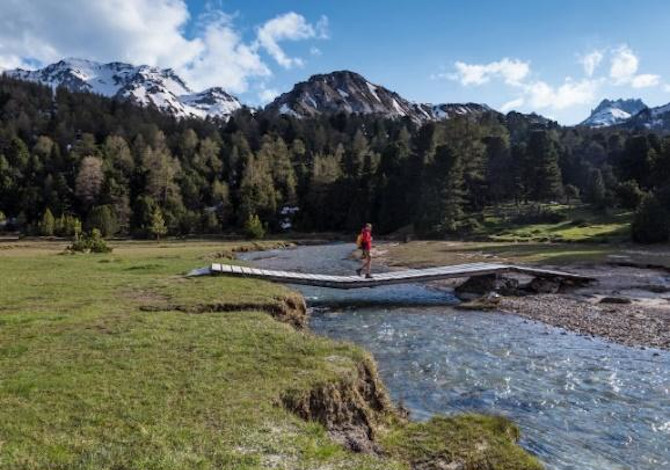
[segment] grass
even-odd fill
[[[494,416],[462,415],[455,417],[435,417],[424,423],[412,423],[385,436],[385,443],[394,456],[409,461],[416,468],[483,468],[493,470],[513,469],[518,470],[533,470],[541,468],[535,459],[531,457],[514,444],[519,437],[519,429],[504,418]],[[451,462],[468,462],[470,466],[447,466]]]
[[[388,247],[388,252],[384,257],[388,265],[420,267],[478,262],[499,262],[560,265],[565,264],[591,264],[620,263],[643,266],[654,266],[670,268],[670,251],[666,245],[650,246],[635,245],[628,241],[632,213],[624,211],[596,212],[585,206],[556,205],[544,207],[543,211],[556,213],[560,221],[553,223],[515,224],[511,222],[519,209],[514,206],[502,206],[496,209],[490,208],[485,212],[484,222],[474,235],[478,241],[417,241]],[[529,207],[521,210],[528,212]]]
[[[282,395],[288,390],[310,390],[316,383],[341,382],[357,373],[357,365],[370,360],[366,352],[355,346],[325,339],[276,321],[264,311],[292,293],[281,286],[248,279],[217,277],[185,278],[180,275],[236,250],[261,247],[237,242],[117,242],[113,253],[101,255],[61,255],[64,242],[0,242],[0,469],[219,469],[294,468],[393,469],[408,468],[410,460],[395,438],[387,439],[388,452],[381,456],[351,453],[333,442],[322,424],[303,421],[280,405]],[[208,314],[205,305],[240,306],[238,311]],[[502,447],[505,454],[521,451],[508,443]],[[204,312],[196,314],[175,311],[173,306],[190,307],[182,310]],[[405,428],[397,423],[385,432],[396,433]],[[459,446],[468,447],[461,438]]]
[[[572,242],[595,243],[622,242],[630,238],[630,225],[632,218],[632,212],[621,210],[595,211],[587,206],[573,206],[558,204],[543,206],[543,211],[554,216],[556,222],[528,223],[515,223],[515,214],[519,212],[523,213],[531,211],[529,207],[503,206],[496,208],[489,208],[485,213],[483,226],[474,235],[484,237],[491,241],[514,242],[522,241],[529,242]]]

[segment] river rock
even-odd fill
[[[561,281],[557,279],[551,278],[535,277],[526,287],[527,290],[533,293],[542,294],[553,294],[559,292],[561,285]]]
[[[477,299],[489,293],[494,292],[503,295],[517,295],[519,285],[518,280],[502,276],[498,274],[488,274],[486,275],[474,276],[470,278],[462,284],[455,288],[455,292],[458,297],[465,300],[472,300]]]
[[[599,303],[604,304],[631,304],[632,300],[628,298],[620,297],[605,297],[601,299]]]

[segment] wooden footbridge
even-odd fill
[[[588,283],[594,279],[588,277],[560,271],[540,269],[514,265],[491,263],[475,263],[445,266],[422,269],[414,269],[377,273],[371,278],[360,277],[355,275],[347,276],[316,274],[261,269],[242,266],[215,263],[210,266],[210,273],[242,277],[257,278],[280,283],[309,285],[323,287],[345,289],[372,287],[387,285],[432,281],[453,278],[462,278],[492,274],[517,273],[536,277],[561,279],[578,283]]]

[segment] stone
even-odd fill
[[[553,294],[559,292],[561,285],[561,281],[555,278],[551,278],[535,277],[526,287],[530,292],[540,294]]]
[[[469,300],[475,299],[493,292],[503,295],[517,295],[519,285],[518,280],[506,277],[496,274],[487,274],[485,275],[473,276],[460,285],[456,287],[455,292],[458,297],[462,299]]]
[[[605,297],[601,299],[599,303],[604,304],[631,304],[632,300],[628,298],[620,297]]]

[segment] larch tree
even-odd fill
[[[87,208],[93,205],[96,201],[101,191],[104,181],[104,177],[102,160],[93,156],[87,156],[82,161],[77,174],[75,185],[75,194],[84,205]]]

